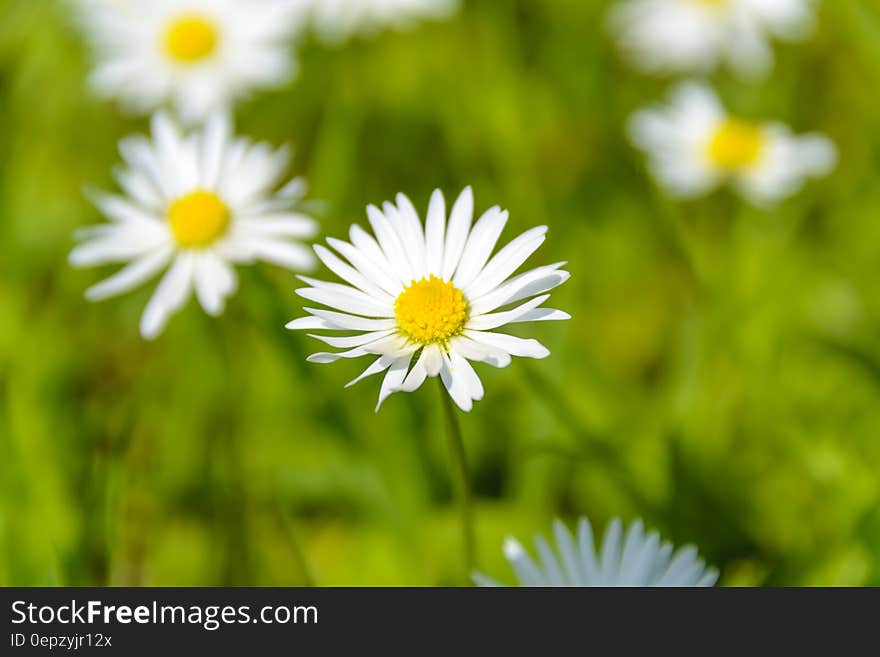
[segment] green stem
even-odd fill
[[[439,390],[446,419],[447,436],[451,457],[458,472],[458,489],[461,513],[463,555],[467,578],[475,566],[475,537],[472,508],[472,504],[466,455],[460,426],[456,410],[451,399],[440,378],[438,377]]]

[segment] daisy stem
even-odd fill
[[[446,419],[447,436],[451,457],[458,471],[458,484],[461,514],[463,556],[467,578],[474,568],[475,542],[475,537],[472,508],[472,504],[466,455],[462,434],[455,407],[440,378],[438,377],[439,390]]]

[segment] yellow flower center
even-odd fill
[[[707,148],[707,155],[710,161],[718,167],[729,171],[751,167],[760,160],[765,144],[765,140],[759,125],[733,118],[728,118],[717,128],[709,141]]]
[[[214,23],[209,19],[196,15],[187,15],[175,19],[170,25],[165,33],[164,44],[167,52],[171,58],[180,63],[189,64],[205,59],[215,51],[219,38],[219,33]]]
[[[708,8],[720,8],[727,4],[728,4],[729,0],[694,0],[696,4],[701,5]]]
[[[425,345],[437,343],[443,344],[462,330],[467,319],[468,305],[461,291],[452,284],[432,275],[410,283],[398,297],[395,303],[395,313],[400,331],[412,340]]]
[[[168,219],[174,239],[181,248],[197,248],[209,246],[226,232],[229,222],[229,210],[223,201],[214,193],[206,190],[197,190],[175,200],[170,206],[168,212]]]

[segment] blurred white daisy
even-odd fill
[[[577,536],[573,537],[564,524],[557,520],[553,526],[556,550],[541,536],[534,538],[539,562],[534,562],[520,543],[510,536],[504,543],[504,555],[512,567],[521,586],[570,587],[649,587],[693,587],[712,586],[720,575],[716,569],[706,567],[693,546],[686,546],[675,552],[671,543],[662,542],[657,531],[645,532],[641,519],[633,522],[624,535],[621,522],[618,518],[611,522],[598,549],[594,545],[593,533],[589,520],[583,517],[578,524]],[[479,586],[504,586],[494,580],[478,573],[472,577]]]
[[[748,76],[764,74],[772,67],[773,55],[769,42],[771,37],[792,41],[802,38],[810,32],[814,21],[814,0],[623,0],[613,7],[610,16],[610,25],[625,55],[634,66],[651,73],[708,72],[725,61],[738,73]]]
[[[635,112],[629,121],[628,130],[632,142],[647,155],[649,168],[660,184],[676,197],[691,198],[705,194],[725,183],[731,184],[745,197],[757,205],[766,205],[791,195],[800,189],[807,178],[826,176],[836,165],[837,152],[833,143],[824,136],[813,134],[795,136],[786,125],[775,122],[756,122],[728,114],[714,92],[707,87],[693,83],[683,83],[674,89],[667,104]]]
[[[307,0],[311,3],[312,19],[317,35],[326,42],[338,43],[356,34],[369,35],[378,31],[383,27],[402,29],[410,27],[420,18],[437,19],[446,19],[457,11],[460,0]]]
[[[356,224],[350,228],[350,242],[327,239],[342,258],[320,244],[314,247],[319,258],[347,284],[332,283],[301,277],[310,286],[296,291],[301,297],[339,311],[305,308],[311,315],[289,322],[288,328],[357,332],[345,337],[312,336],[342,352],[312,354],[309,362],[324,363],[373,354],[375,361],[349,386],[370,375],[385,372],[376,409],[392,392],[417,390],[427,377],[440,376],[453,401],[466,412],[483,396],[483,385],[469,361],[480,361],[500,368],[509,365],[512,356],[545,358],[550,352],[535,339],[525,339],[493,331],[508,324],[532,321],[569,319],[568,313],[540,306],[550,297],[547,292],[569,279],[560,262],[510,277],[544,242],[547,228],[543,226],[529,230],[492,255],[509,215],[497,206],[490,209],[471,227],[474,205],[472,190],[467,187],[455,202],[447,225],[444,195],[438,190],[432,194],[424,226],[410,200],[398,193],[395,205],[385,203],[382,210],[372,205],[366,209],[375,238]]]
[[[300,28],[304,15],[304,0],[78,0],[81,7],[81,21],[95,51],[97,63],[90,77],[91,84],[99,94],[120,99],[124,107],[139,113],[147,113],[168,103],[174,106],[184,120],[193,121],[204,118],[213,110],[230,108],[232,102],[252,91],[276,87],[290,80],[297,69],[290,45],[292,34]]]
[[[305,181],[297,178],[275,192],[289,160],[289,151],[231,136],[228,118],[219,114],[211,117],[203,130],[182,134],[164,113],[156,114],[152,121],[152,139],[137,135],[120,141],[120,152],[126,164],[114,174],[125,196],[94,192],[93,202],[111,222],[82,230],[78,236],[82,243],[70,253],[70,264],[81,267],[128,262],[118,273],[86,290],[86,298],[95,301],[125,293],[167,269],[143,314],[140,325],[142,336],[151,340],[161,332],[170,316],[186,303],[193,290],[207,314],[221,315],[227,298],[235,292],[238,278],[231,264],[250,264],[259,259],[298,271],[313,268],[314,254],[297,240],[313,237],[317,231],[316,221],[296,210],[305,192]]]

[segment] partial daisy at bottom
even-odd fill
[[[520,542],[509,536],[503,546],[504,554],[522,587],[705,587],[714,585],[720,575],[716,569],[709,567],[701,560],[695,547],[686,545],[676,551],[671,543],[662,540],[656,531],[646,532],[641,520],[633,521],[625,531],[620,519],[614,519],[609,525],[600,544],[595,546],[592,526],[587,518],[580,518],[575,536],[559,519],[553,525],[555,548],[542,536],[535,537],[537,561],[533,560]],[[481,573],[474,573],[473,580],[480,586],[504,586],[497,581]]]
[[[339,351],[312,354],[308,360],[317,364],[372,355],[373,363],[348,386],[375,374],[384,373],[376,409],[395,391],[415,392],[428,377],[440,377],[452,400],[465,412],[484,396],[483,384],[470,362],[480,362],[496,367],[506,367],[514,356],[540,359],[549,355],[549,350],[535,339],[526,339],[495,331],[506,325],[525,322],[570,319],[566,312],[542,306],[549,298],[548,292],[570,278],[560,262],[513,275],[545,240],[547,229],[544,225],[527,231],[492,255],[509,215],[495,205],[473,224],[474,200],[471,188],[466,188],[454,203],[447,223],[445,198],[439,189],[432,194],[424,225],[410,199],[399,193],[394,204],[367,207],[367,214],[374,236],[356,224],[351,227],[348,241],[328,238],[329,248],[316,244],[315,251],[324,264],[346,283],[327,282],[299,276],[309,286],[296,291],[301,297],[333,310],[307,306],[308,316],[289,322],[287,328],[346,332],[345,336],[310,335]]]
[[[92,201],[110,222],[83,229],[75,235],[81,242],[68,257],[73,266],[86,267],[125,263],[123,269],[85,291],[91,302],[120,295],[165,272],[141,316],[140,331],[148,340],[159,335],[172,315],[185,305],[194,292],[204,311],[213,317],[222,314],[227,298],[236,291],[238,283],[234,265],[263,261],[296,271],[307,271],[315,267],[314,255],[300,240],[313,238],[317,231],[317,222],[302,211],[305,182],[299,177],[281,186],[290,151],[232,135],[230,122],[225,114],[214,114],[204,128],[184,134],[164,112],[152,117],[152,137],[134,136],[122,140],[119,146],[125,165],[114,172],[123,194],[91,193]]]
[[[729,184],[748,200],[758,206],[770,205],[794,194],[802,188],[806,180],[827,175],[837,164],[837,151],[833,142],[821,134],[794,135],[788,126],[778,122],[752,120],[729,113],[711,88],[687,81],[674,88],[667,103],[638,111],[629,119],[628,130],[632,143],[647,155],[649,169],[660,185],[672,196],[685,199],[702,196],[725,184]]]

